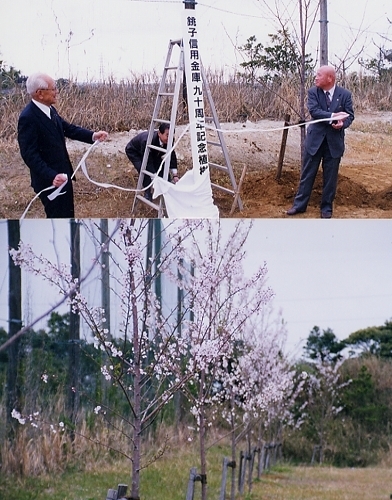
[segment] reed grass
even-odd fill
[[[129,79],[116,82],[111,79],[105,81],[80,84],[73,82],[60,85],[60,90],[57,108],[62,116],[69,121],[94,130],[105,129],[110,132],[145,129],[149,126],[158,90],[160,75],[153,73],[140,76],[131,74]],[[255,121],[266,118],[283,119],[288,112],[293,122],[299,120],[299,83],[297,78],[271,82],[250,84],[235,75],[230,78],[224,78],[222,73],[207,70],[207,77],[216,109],[221,122],[250,120]],[[343,84],[352,91],[356,111],[367,111],[371,110],[392,111],[392,87],[391,80],[380,82],[373,78],[363,77],[355,73],[346,77]],[[17,86],[10,92],[0,95],[0,139],[15,139],[18,116],[30,99],[23,86]],[[163,103],[163,114],[170,116],[170,102]],[[184,113],[180,108],[177,123],[181,123]],[[167,81],[168,89],[173,87],[173,82]],[[311,85],[310,79],[307,86]]]

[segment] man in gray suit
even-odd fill
[[[345,129],[349,127],[354,119],[351,93],[347,90],[336,85],[336,73],[334,68],[330,66],[321,66],[316,73],[315,84],[308,92],[308,109],[312,120],[329,119],[331,120],[310,124],[308,127],[305,142],[305,149],[300,181],[297,193],[294,200],[292,208],[287,211],[287,215],[292,216],[306,211],[318,169],[321,161],[323,170],[323,189],[320,209],[322,218],[331,218],[337,185],[339,165],[344,152],[345,145],[344,143]]]

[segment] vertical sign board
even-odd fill
[[[194,177],[195,184],[198,184],[203,181],[205,177],[209,175],[209,165],[207,149],[207,142],[205,124],[204,104],[202,82],[200,50],[199,49],[199,37],[197,21],[195,10],[184,9],[184,31],[183,42],[185,71],[187,86],[188,107],[190,126],[190,130]]]

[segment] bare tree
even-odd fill
[[[307,69],[308,65],[307,45],[319,12],[320,0],[276,0],[272,3],[267,0],[258,0],[261,6],[268,16],[272,16],[276,21],[278,32],[291,33],[292,37],[288,37],[287,41],[292,44],[291,52],[300,54],[298,63],[297,72],[299,79],[299,110],[292,102],[291,106],[299,117],[299,122],[305,122],[306,118],[306,109],[305,105],[306,91],[306,87],[308,79]],[[301,127],[301,156],[303,155],[304,145],[304,141],[306,132],[305,127]],[[285,95],[280,97],[285,100]]]

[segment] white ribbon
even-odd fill
[[[45,192],[54,188],[54,186],[50,186],[42,190],[37,194],[34,197],[29,203],[26,208],[21,217],[20,218],[21,222],[24,219],[33,202],[44,192]]]
[[[203,122],[203,125],[207,128],[211,130],[218,131],[224,133],[234,133],[257,132],[262,132],[281,131],[292,128],[299,127],[322,122],[331,122],[335,120],[343,120],[349,116],[349,114],[344,112],[338,112],[340,113],[335,113],[333,117],[326,118],[308,121],[301,123],[294,124],[281,127],[265,129],[254,129],[244,128],[232,130],[228,129],[219,129],[215,127],[208,125]]]
[[[92,150],[100,141],[95,141],[84,154],[73,173],[70,180],[74,177],[79,168],[81,168],[86,178],[92,183],[100,187],[107,188],[113,188],[130,192],[142,192],[154,186],[155,180],[158,176],[168,155],[175,149],[182,138],[189,129],[190,124],[188,124],[177,140],[169,150],[164,155],[158,170],[153,176],[150,184],[142,189],[124,188],[124,187],[108,183],[102,183],[92,180],[88,173],[86,164],[86,160]],[[280,127],[269,129],[254,129],[244,128],[233,130],[221,129],[202,123],[206,128],[223,133],[238,133],[282,131],[283,130],[312,124],[322,122],[345,119],[349,116],[347,113],[342,112],[334,114],[333,118],[326,118]],[[30,202],[21,216],[20,220],[24,219],[33,202],[43,193],[50,190],[55,189],[55,191],[47,196],[50,201],[65,193],[61,191],[66,185],[69,180],[68,178],[58,187],[50,186],[40,191]],[[162,182],[169,182],[171,188],[176,186],[164,179],[159,179],[160,187],[160,192],[162,189]]]
[[[53,185],[46,188],[37,193],[27,206],[25,210],[20,218],[20,221],[24,219],[33,202],[43,193],[50,190],[54,189],[56,190],[52,193],[48,195],[48,200],[52,201],[59,195],[66,194],[62,190],[66,185],[68,181],[67,177],[62,184],[58,187],[56,189]],[[71,177],[71,180],[75,174],[80,167],[82,163],[84,163],[87,157],[95,146],[96,146],[99,141],[95,141],[86,152],[83,156],[74,172]],[[62,174],[65,175],[67,174]]]
[[[52,193],[47,196],[47,197],[50,201],[54,200],[57,196],[64,194],[65,194],[65,192],[61,192],[62,188],[67,184],[68,180],[68,178],[66,174],[61,174],[65,176],[65,179],[63,183]]]

